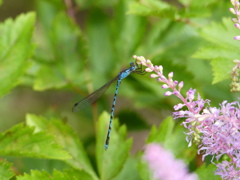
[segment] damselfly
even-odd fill
[[[111,84],[117,80],[117,83],[115,92],[114,96],[111,110],[109,126],[105,143],[105,150],[108,148],[110,139],[110,135],[112,126],[112,122],[114,114],[114,109],[116,104],[116,100],[118,92],[119,87],[121,83],[122,79],[126,78],[129,75],[133,72],[134,73],[140,74],[144,74],[147,72],[143,71],[143,70],[141,65],[139,65],[136,63],[131,62],[130,65],[130,67],[126,69],[121,71],[117,76],[108,82],[97,90],[90,94],[86,97],[80,101],[75,104],[72,110],[74,112],[76,112],[82,109],[96,101],[108,88]]]

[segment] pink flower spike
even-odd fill
[[[194,89],[191,88],[187,91],[186,95],[187,93],[187,98],[188,98],[190,102],[192,102],[195,96],[196,89]]]
[[[178,84],[179,90],[184,86],[184,82],[182,81]]]
[[[159,76],[156,74],[151,74],[150,76],[151,78],[155,78]]]
[[[240,29],[240,27],[239,23],[235,23],[234,26],[239,29]]]
[[[235,0],[230,0],[233,6],[235,5]]]
[[[163,76],[162,76],[156,80],[158,80],[158,82],[166,82],[166,78]]]
[[[177,96],[181,95],[180,94],[178,91],[174,91],[173,94]]]
[[[235,23],[239,22],[238,21],[237,18],[232,18],[231,20]]]
[[[149,65],[147,66],[153,68],[153,65],[151,61],[150,60],[146,60],[146,64]]]
[[[183,161],[174,158],[173,154],[170,152],[166,150],[159,145],[155,143],[154,143],[146,145],[146,149],[143,157],[149,166],[149,167],[152,172],[155,179],[158,180],[197,180],[198,178],[196,174],[190,174],[189,175],[187,166],[185,165]]]
[[[233,62],[236,63],[240,63],[240,60],[236,59],[234,59]]]
[[[170,87],[166,84],[163,84],[162,87],[164,89],[166,89]]]
[[[168,91],[164,93],[165,96],[169,96],[172,95],[172,92]]]
[[[161,66],[158,66],[158,69],[161,74],[163,73],[163,66],[159,65]]]
[[[234,14],[236,14],[235,10],[233,8],[229,8],[229,11]]]
[[[174,110],[176,110],[176,111],[180,109],[186,105],[184,104],[180,103],[174,106]]]
[[[234,4],[235,9],[238,9],[239,8],[239,4],[238,0],[235,0],[233,6]]]
[[[149,68],[146,68],[145,71],[148,72],[152,72],[153,70]]]
[[[178,81],[176,80],[173,82],[175,87],[176,86],[178,85]]]
[[[234,39],[236,40],[240,40],[240,36],[235,36]]]
[[[173,72],[171,72],[168,74],[168,78],[171,79],[173,78]]]

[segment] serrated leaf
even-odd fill
[[[53,171],[53,174],[49,174],[49,173],[45,171],[31,170],[31,174],[24,173],[24,175],[18,176],[17,175],[17,180],[48,180],[48,179],[55,180],[77,180],[80,178],[78,177],[73,173],[69,173],[63,172],[56,170]]]
[[[173,18],[176,16],[176,12],[177,12],[175,7],[167,3],[162,1],[150,0],[144,0],[140,2],[142,3],[134,2],[130,4],[129,9],[127,13],[132,14],[134,14],[144,16],[157,16],[164,17]]]
[[[201,29],[200,34],[200,35],[208,41],[218,46],[227,48],[229,45],[231,48],[235,48],[238,49],[240,44],[239,41],[234,40],[233,37],[239,34],[239,30],[236,28],[235,28],[233,23],[230,18],[223,18],[222,21],[222,23],[218,23],[214,22],[207,26]]]
[[[34,132],[34,128],[32,127],[26,126],[25,127],[23,123],[16,125],[10,129],[5,132],[0,134],[0,154],[2,155],[13,156],[22,156],[38,158],[59,159],[68,159],[70,158],[69,154],[65,151],[64,151],[60,145],[55,142],[55,138],[53,136],[49,135],[44,132]]]
[[[152,128],[148,137],[147,141],[148,143],[153,142],[155,142],[164,143],[169,137],[173,133],[174,123],[173,119],[170,117],[169,117],[165,119],[161,124],[158,130],[157,130],[156,126],[152,126]]]
[[[86,48],[86,43],[84,38],[78,26],[66,14],[61,12],[56,14],[51,20],[50,22],[45,24],[51,24],[49,29],[47,25],[45,30],[49,33],[43,34],[43,36],[49,36],[47,41],[44,37],[44,41],[41,46],[37,49],[35,57],[37,63],[39,67],[39,71],[35,75],[36,77],[34,83],[34,89],[39,90],[44,90],[52,88],[61,88],[67,86],[70,82],[74,84],[79,84],[85,80],[78,77],[83,77],[83,65],[84,65],[88,55],[88,52]],[[51,48],[51,52],[49,56],[46,56],[44,52],[46,52],[44,48],[47,47]]]
[[[211,10],[210,5],[217,2],[215,1],[217,0],[211,0],[207,1],[203,0],[202,1],[186,0],[180,0],[180,4],[181,3],[183,4],[183,8],[181,8],[179,13],[182,19],[183,18],[190,18],[201,17],[201,18],[205,17],[209,17],[211,14]]]
[[[124,165],[126,161],[129,154],[129,151],[131,147],[132,141],[131,139],[125,140],[126,136],[126,127],[124,126],[119,126],[117,119],[113,119],[113,124],[111,132],[111,136],[109,146],[107,150],[104,150],[104,145],[106,137],[109,120],[109,116],[105,111],[99,118],[98,122],[97,123],[97,137],[96,154],[98,171],[100,175],[101,179],[107,180],[111,180],[114,177],[120,172]]]
[[[4,160],[0,160],[0,179],[3,180],[8,180],[14,176],[14,173],[11,168],[12,167],[12,163],[10,163]]]
[[[232,38],[238,34],[238,30],[233,25],[233,24],[229,18],[223,18],[222,23],[213,23],[210,25],[202,29],[200,33],[202,37],[206,39],[211,44],[201,48],[200,50],[193,55],[193,57],[198,58],[210,60],[212,65],[213,73],[214,76],[213,83],[216,83],[224,80],[230,78],[230,74],[233,66],[234,66],[233,59],[237,59],[239,56],[239,49],[240,43],[237,41]]]
[[[35,13],[30,12],[32,13],[22,14],[17,17],[15,21],[11,19],[7,19],[4,23],[0,24],[0,35],[1,33],[0,42],[0,82],[1,80],[0,87],[0,97],[9,92],[12,88],[16,86],[19,82],[20,77],[25,73],[29,65],[29,61],[27,61],[33,53],[34,47],[31,42],[32,34],[34,29],[35,19]]]
[[[66,172],[68,174],[73,175],[79,179],[88,180],[94,180],[97,178],[92,177],[90,174],[83,170],[69,169],[68,169],[63,172]]]
[[[236,49],[230,46],[226,47],[217,46],[213,45],[206,45],[208,46],[201,47],[193,56],[194,58],[203,59],[211,60],[212,59],[218,58],[233,59],[237,59],[237,58],[239,55],[238,51],[236,51]]]
[[[64,87],[67,83],[67,81],[64,81],[64,77],[65,78],[62,74],[61,75],[57,67],[52,67],[48,65],[41,65],[41,66],[38,72],[34,82],[34,89],[39,91],[43,91],[47,89],[56,88],[56,89]]]
[[[229,79],[230,78],[230,74],[232,69],[234,65],[234,63],[230,60],[223,58],[215,58],[217,59],[212,59],[211,62],[212,67],[213,71],[214,79],[213,78],[213,83],[216,83],[226,79]]]
[[[31,126],[35,127],[36,131],[43,132],[55,136],[56,141],[72,156],[72,159],[63,160],[71,166],[76,169],[83,170],[89,174],[92,178],[93,179],[98,179],[93,169],[84,149],[82,144],[79,140],[78,137],[68,125],[57,119],[51,118],[53,119],[48,120],[43,117],[40,117],[32,114],[28,114],[27,117],[27,124]]]

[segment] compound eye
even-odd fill
[[[130,66],[133,67],[135,66],[133,62],[130,62]]]

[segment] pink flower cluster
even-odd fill
[[[204,107],[211,102],[208,100],[203,100],[199,94],[195,99],[196,90],[189,89],[185,98],[180,92],[183,86],[183,82],[174,81],[172,72],[168,74],[168,78],[163,75],[163,66],[153,66],[150,60],[146,60],[143,56],[133,56],[137,63],[147,67],[146,72],[155,72],[149,76],[156,79],[160,82],[164,83],[162,88],[172,90],[165,93],[165,96],[174,95],[181,99],[182,103],[174,106],[173,118],[185,118],[185,120],[182,124],[188,129],[187,140],[190,146],[193,142],[200,146],[198,152],[203,154],[203,159],[209,155],[213,156],[212,162],[217,161],[216,165],[218,168],[215,174],[221,175],[223,179],[233,179],[240,176],[240,106],[239,102],[228,103],[227,101],[223,101],[220,108],[212,107]],[[220,161],[220,157],[224,156],[228,157],[228,161]]]
[[[196,174],[189,174],[186,165],[180,160],[176,160],[173,155],[173,154],[168,151],[167,151],[157,144],[149,144],[146,146],[144,158],[145,160],[149,165],[149,166],[153,173],[153,175],[155,179],[166,180],[197,180],[198,178]]]
[[[236,18],[232,18],[232,20],[235,24],[233,25],[237,28],[240,29],[240,13],[239,8],[240,4],[238,0],[231,0],[232,5],[234,6],[233,8],[229,8],[230,12],[236,15]],[[235,36],[234,39],[236,40],[240,40],[240,36]]]

